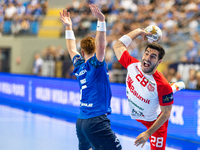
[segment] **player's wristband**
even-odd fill
[[[132,39],[127,35],[125,35],[123,36],[119,39],[127,48],[129,46],[132,41]]]
[[[97,31],[106,31],[106,22],[105,21],[103,22],[97,21]]]
[[[69,39],[76,40],[75,37],[74,32],[71,30],[65,30],[65,39]]]

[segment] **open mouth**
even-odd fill
[[[143,66],[148,68],[149,66],[150,68],[150,64],[144,61],[143,64]]]

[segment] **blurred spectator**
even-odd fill
[[[199,70],[196,74],[197,81],[196,90],[200,90],[200,72]]]
[[[12,34],[16,35],[20,32],[21,28],[21,21],[18,16],[15,16],[12,23],[11,28],[11,30]]]
[[[71,79],[75,79],[74,78],[72,73],[74,68],[73,69],[73,65],[69,54],[67,50],[66,50],[62,59],[63,59],[62,72],[62,77]]]
[[[180,59],[185,62],[194,62],[195,60],[196,55],[197,57],[198,50],[196,46],[195,45],[194,41],[191,40],[187,41],[187,47],[188,45],[185,56],[184,56]]]
[[[198,54],[196,55],[195,62],[200,63],[200,48],[198,51]]]
[[[176,78],[175,82],[183,81],[181,73],[178,72],[177,71],[175,76]]]
[[[176,75],[176,70],[174,68],[169,68],[168,71],[168,73],[166,78],[170,84],[172,82],[177,82]]]
[[[197,20],[197,17],[193,18],[192,18],[188,24],[188,28],[190,35],[193,35],[197,32],[199,24]]]
[[[38,3],[39,3],[38,0],[30,0],[29,4],[34,10],[36,8]]]
[[[42,8],[42,14],[46,15],[48,8],[48,0],[39,0],[40,3]]]
[[[56,64],[55,69],[55,76],[58,77],[62,77],[62,73],[63,59],[64,55],[63,57],[64,53],[64,51],[62,47],[61,46],[57,46],[55,52],[55,66]]]
[[[186,84],[186,88],[191,89],[196,89],[197,83],[196,74],[196,70],[194,69],[190,69],[189,74],[189,78]]]
[[[55,46],[49,46],[45,48],[42,52],[43,57],[44,61],[42,67],[42,76],[55,77],[55,50],[56,50]]]
[[[28,19],[24,18],[23,19],[21,22],[20,26],[21,28],[20,29],[20,33],[24,34],[28,34],[28,32],[30,28],[30,21]]]
[[[4,15],[5,18],[3,19],[8,20],[12,20],[17,11],[16,7],[15,6],[12,2],[9,2],[8,5],[5,10],[5,17]]]
[[[109,70],[107,71],[112,70],[112,68],[114,60],[115,54],[114,56],[114,51],[110,48],[107,46],[106,50],[107,49],[106,51],[105,60],[107,64],[108,69]]]
[[[25,16],[24,15],[26,10],[26,8],[23,4],[21,0],[18,0],[18,2],[16,8],[16,13],[17,17],[21,18]]]
[[[36,20],[41,20],[42,12],[42,8],[40,3],[37,3],[32,13],[34,22]]]
[[[35,56],[35,60],[33,66],[33,70],[32,71],[33,75],[41,75],[41,71],[43,63],[43,59],[41,58],[39,53],[36,53]]]
[[[72,3],[72,7],[74,10],[74,12],[78,12],[80,5],[80,1],[78,0],[73,0]]]
[[[3,29],[4,20],[3,9],[2,5],[0,3],[0,37],[1,37]]]
[[[120,3],[121,9],[128,10],[133,12],[137,12],[138,8],[138,6],[131,0],[121,0]]]
[[[130,55],[137,59],[140,59],[139,49],[138,48],[138,44],[134,41],[129,45],[128,50]]]

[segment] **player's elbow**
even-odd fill
[[[168,105],[170,106],[161,107],[161,110],[163,114],[165,117],[165,118],[169,119],[171,113],[172,105]]]
[[[117,41],[113,46],[113,48],[114,50],[118,48],[119,46],[119,42]]]
[[[171,110],[166,110],[168,111],[164,111],[163,113],[165,117],[165,118],[169,119],[169,118],[171,114]]]
[[[122,47],[124,45],[118,40],[113,46],[114,51],[116,51]]]
[[[105,46],[103,46],[99,45],[98,47],[97,45],[97,51],[105,51]]]
[[[169,119],[170,117],[171,111],[169,111],[165,113],[166,118]]]

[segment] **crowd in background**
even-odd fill
[[[27,1],[17,0],[2,0],[0,4],[0,32],[1,34],[3,30],[3,26],[4,22],[11,22],[11,32],[16,35],[19,34],[28,33],[30,28],[30,23],[34,21],[39,21],[41,20],[43,15],[45,15],[48,7],[48,1],[46,0],[31,0]]]
[[[56,77],[61,78],[76,79],[75,75],[72,74],[74,68],[70,57],[68,51],[63,49],[61,46],[47,46],[42,50],[41,54],[37,53],[35,55],[35,59],[33,65],[32,74],[40,76]],[[169,83],[172,82],[184,81],[187,89],[193,89],[200,90],[200,63],[198,67],[190,68],[189,66],[188,70],[189,70],[188,76],[189,77],[184,80],[180,72],[173,68],[166,68],[164,72],[163,73]],[[126,73],[126,69],[121,68],[122,66],[117,63],[115,67],[116,68],[107,69],[109,70],[109,74],[110,80],[111,82],[124,83],[125,81]],[[77,42],[77,46],[79,49],[79,42]],[[187,71],[186,67],[182,69],[186,69],[186,71]],[[109,68],[109,63],[106,64],[108,64],[108,68]]]
[[[119,64],[115,56],[112,48],[116,41],[123,35],[137,28],[144,28],[150,25],[156,25],[161,28],[163,35],[160,43],[165,49],[168,56],[171,49],[177,56],[176,60],[171,60],[175,62],[195,63],[200,64],[200,0],[122,0],[73,0],[72,3],[66,5],[66,8],[70,13],[72,19],[73,27],[76,37],[77,48],[80,52],[80,40],[86,36],[91,36],[95,37],[97,20],[92,14],[88,6],[88,3],[93,3],[99,7],[106,17],[107,29],[107,41],[105,61],[107,62],[111,82],[125,83],[126,70]],[[38,75],[56,77],[70,78],[74,79],[76,77],[72,75],[73,67],[71,60],[67,51],[60,46],[57,47],[53,46],[47,46],[42,52],[35,55],[35,59],[33,67],[33,74]],[[0,15],[0,33],[2,30],[2,22],[5,20],[11,20],[15,22],[19,22],[22,24],[23,20],[29,21],[40,20],[42,15],[46,13],[48,5],[48,0],[31,0],[25,3],[18,0],[3,0],[0,5],[0,13],[5,15]],[[187,79],[182,78],[182,72],[173,68],[166,68],[164,72],[163,72],[169,82],[175,82],[183,79],[188,89],[200,89],[200,73],[199,69],[190,68]],[[138,38],[128,47],[129,53],[140,61],[147,43]],[[60,38],[64,38],[64,32],[65,28],[64,27]],[[7,14],[9,9],[9,15]],[[180,54],[178,50],[181,50]]]
[[[112,47],[113,43],[120,37],[126,33],[134,29],[139,28],[144,28],[150,25],[157,25],[161,28],[163,35],[161,42],[162,45],[167,49],[182,42],[190,43],[184,55],[179,58],[183,61],[194,62],[200,62],[200,57],[198,51],[200,48],[199,43],[200,39],[199,35],[200,29],[200,0],[138,0],[88,0],[87,2],[91,2],[96,4],[102,11],[106,15],[108,42],[108,49]],[[82,36],[90,35],[94,36],[95,31],[96,27],[96,19],[92,15],[85,0],[73,0],[72,4],[65,7],[70,12],[72,19],[73,24],[73,28],[76,34]],[[133,56],[139,59],[143,52],[143,43],[141,40],[137,40],[128,49]]]

